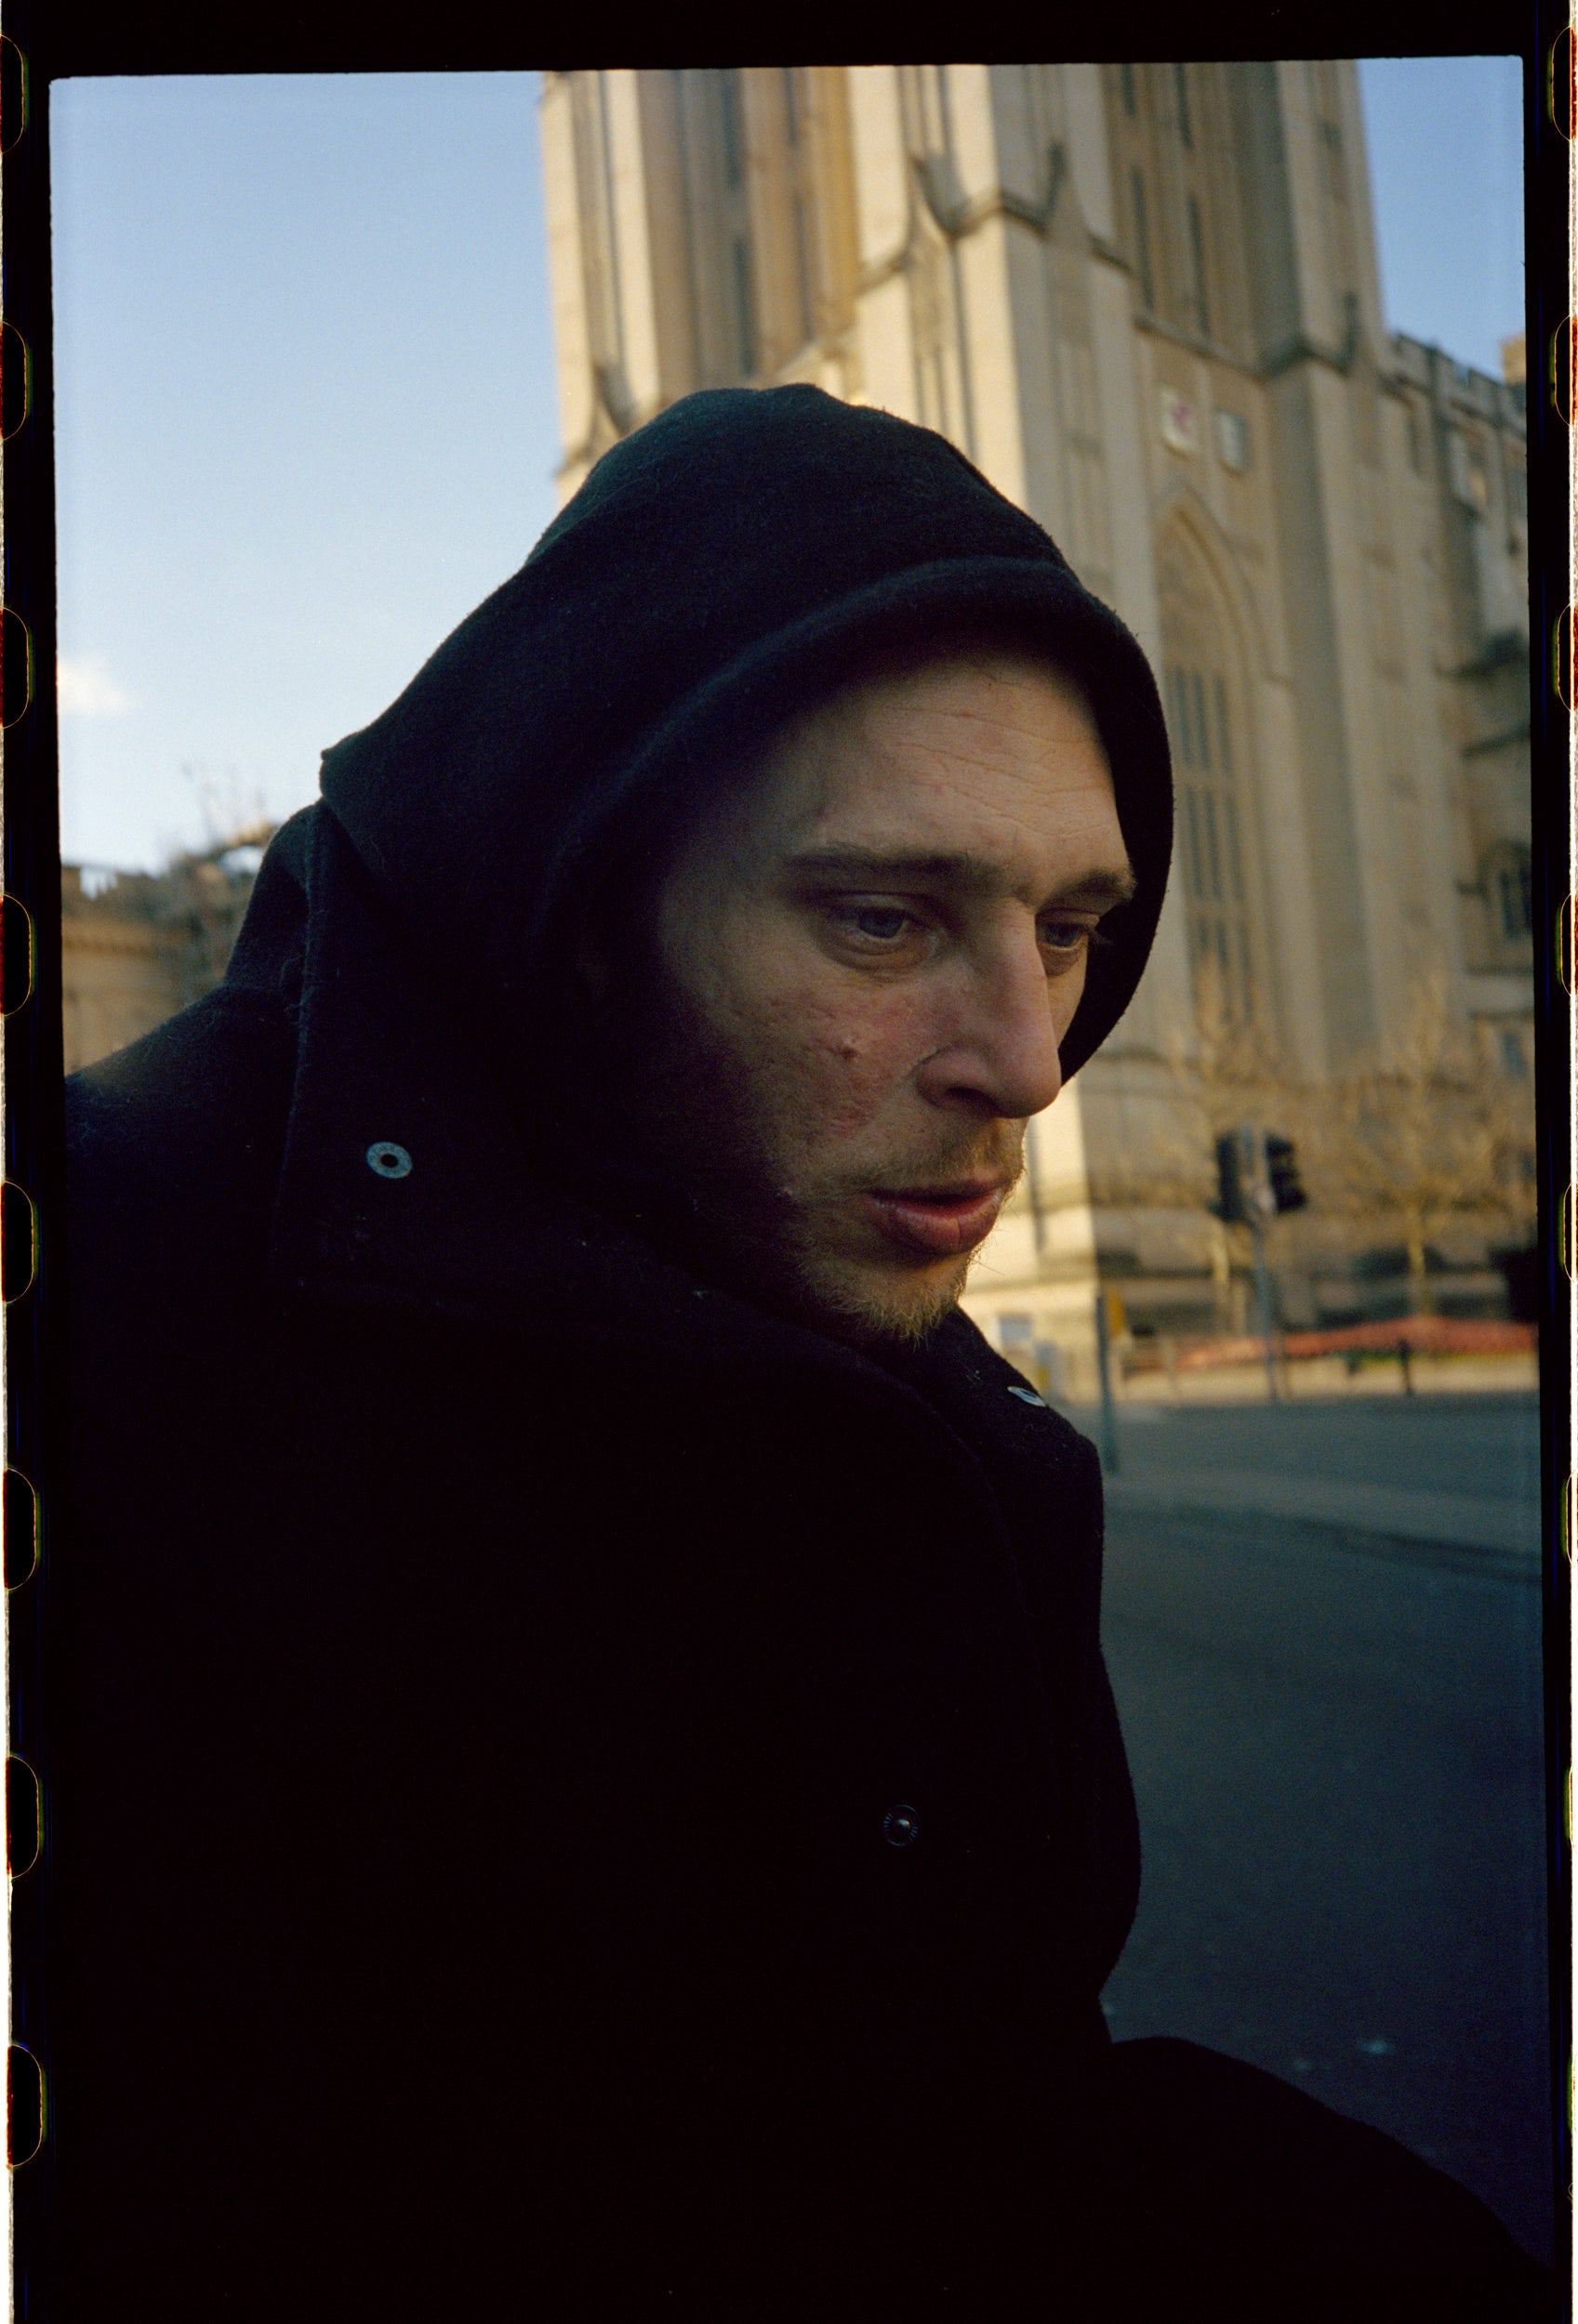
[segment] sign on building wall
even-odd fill
[[[1162,441],[1171,450],[1191,456],[1199,450],[1199,435],[1196,407],[1191,399],[1173,388],[1163,386],[1160,390],[1160,423]]]

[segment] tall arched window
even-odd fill
[[[1200,557],[1175,530],[1159,557],[1163,646],[1163,693],[1174,760],[1177,822],[1177,867],[1186,898],[1191,963],[1198,996],[1209,979],[1232,1020],[1247,1024],[1259,1015],[1253,904],[1254,846],[1244,786],[1247,759],[1242,687],[1229,622]]]
[[[859,268],[853,157],[844,67],[682,68],[671,74],[681,213],[676,222],[687,256],[697,385],[769,383],[787,371],[804,377],[819,357],[837,358],[850,340]]]
[[[1481,865],[1481,885],[1488,910],[1488,926],[1492,950],[1497,953],[1526,951],[1532,935],[1533,918],[1531,851],[1527,845],[1510,840],[1498,840],[1487,851]]]
[[[741,72],[736,68],[719,72],[718,86],[723,173],[723,215],[728,255],[728,284],[739,376],[749,381],[758,369],[758,342],[755,287],[747,165],[747,139]]]

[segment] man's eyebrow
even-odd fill
[[[1086,903],[1108,909],[1131,901],[1138,891],[1138,880],[1131,868],[1126,866],[1121,873],[1107,870],[1094,872],[1060,891],[1054,900],[1065,904]]]
[[[910,880],[946,885],[960,892],[980,895],[1000,895],[1006,884],[1000,867],[977,857],[962,853],[863,847],[855,844],[833,842],[795,852],[788,860],[788,869],[796,876],[829,875],[881,882]],[[1127,865],[1121,872],[1101,868],[1072,883],[1046,901],[1111,907],[1131,900],[1138,883]]]

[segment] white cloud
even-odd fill
[[[134,700],[112,678],[100,655],[70,656],[59,655],[57,667],[58,712],[61,718],[113,718],[135,707]]]

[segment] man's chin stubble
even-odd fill
[[[965,1278],[962,1265],[956,1280],[948,1285],[927,1287],[924,1293],[902,1302],[852,1294],[840,1303],[829,1302],[823,1327],[831,1336],[845,1339],[854,1346],[872,1352],[917,1345],[931,1336],[957,1308]]]
[[[737,1245],[727,1271],[743,1295],[805,1327],[869,1352],[914,1345],[929,1337],[955,1310],[976,1252],[962,1255],[944,1275],[917,1280],[896,1275],[887,1282],[877,1269],[863,1280],[861,1272],[820,1261],[809,1251],[782,1248],[769,1251],[760,1241],[747,1250]]]

